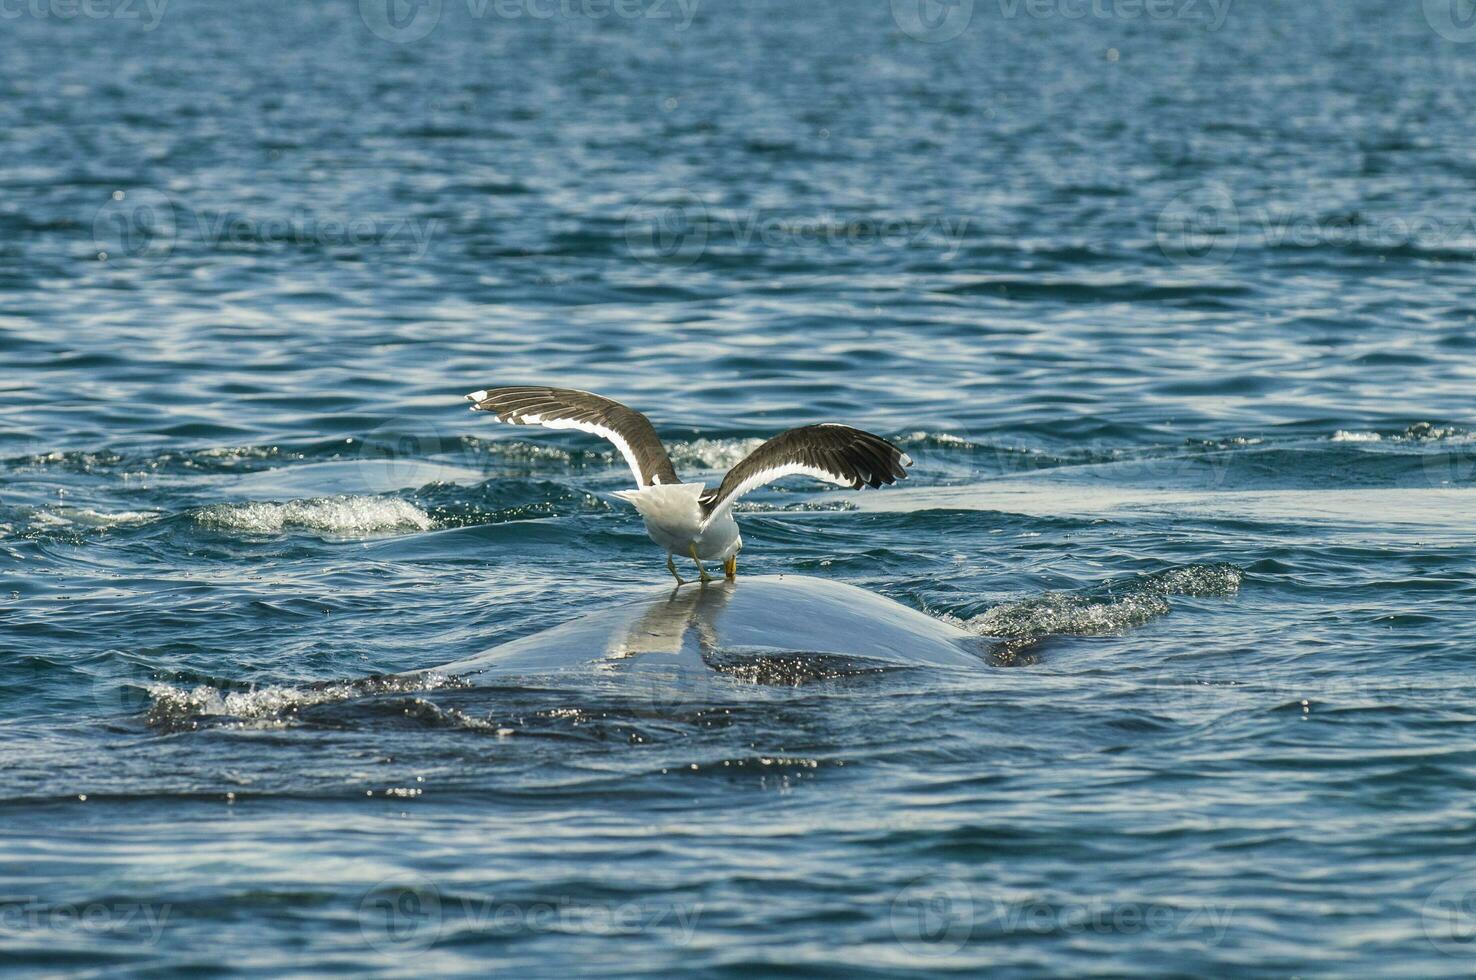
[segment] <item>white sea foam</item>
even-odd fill
[[[668,445],[668,452],[675,466],[693,469],[724,471],[729,470],[766,441],[759,438],[745,438],[713,439],[700,438],[689,442],[672,443]]]
[[[448,687],[460,686],[463,682],[453,676],[432,672],[404,677],[396,676],[372,677],[354,681],[307,686],[272,685],[246,690],[226,690],[205,683],[187,688],[161,683],[150,684],[147,689],[152,702],[147,715],[148,723],[157,727],[173,728],[204,716],[255,722],[279,720],[303,708],[377,694],[426,692]]]
[[[34,511],[32,522],[38,526],[57,527],[78,526],[103,528],[146,523],[160,516],[159,512],[145,511],[127,511],[107,513],[88,508],[66,507],[48,507]]]
[[[929,445],[958,446],[972,447],[974,444],[964,437],[956,434],[944,432],[930,432],[923,430],[919,430],[900,435],[893,441],[900,445],[909,446],[923,444]]]
[[[426,512],[413,504],[398,498],[371,496],[340,496],[283,502],[261,502],[213,505],[202,509],[194,517],[203,526],[255,534],[271,534],[294,528],[317,531],[337,536],[350,537],[405,530],[430,530],[435,523]]]
[[[1171,612],[1168,595],[1229,597],[1238,593],[1243,576],[1242,570],[1226,564],[1178,566],[1107,590],[1097,589],[1086,592],[1053,592],[995,607],[961,624],[966,630],[987,636],[1007,638],[1031,638],[1052,635],[1103,635],[1141,625]]]
[[[468,459],[475,462],[493,458],[540,462],[545,461],[570,462],[574,458],[570,452],[555,445],[515,440],[488,440],[466,437],[462,441],[462,449]],[[617,455],[612,452],[606,455],[613,459]]]
[[[1041,596],[998,606],[967,621],[963,627],[980,635],[1010,638],[1033,637],[1052,635],[1097,635],[1115,632],[1143,624],[1168,613],[1171,608],[1163,596],[1150,593],[1135,593],[1109,600],[1069,593],[1048,593]]]
[[[1439,426],[1426,421],[1409,425],[1404,431],[1397,433],[1385,434],[1372,431],[1338,430],[1329,438],[1335,442],[1379,442],[1387,440],[1394,442],[1431,442],[1444,441],[1467,442],[1471,440],[1472,435],[1469,431],[1455,427]]]
[[[124,511],[112,513],[106,513],[87,508],[81,508],[68,511],[63,515],[78,523],[100,526],[110,526],[146,523],[160,516],[158,512],[146,511]]]

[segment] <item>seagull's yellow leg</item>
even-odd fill
[[[705,584],[711,581],[713,577],[707,573],[698,555],[695,541],[689,545],[689,551],[691,556],[698,568],[700,581]]]
[[[678,586],[686,584],[679,574],[674,562],[673,557],[669,552],[667,563],[668,569],[676,580]]]
[[[737,559],[736,554],[727,559],[724,563],[724,571],[727,579],[731,581],[736,579]]]

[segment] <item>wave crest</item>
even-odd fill
[[[203,527],[256,534],[273,534],[296,528],[349,537],[409,529],[423,531],[432,529],[436,524],[425,511],[409,502],[397,497],[349,496],[289,501],[284,503],[262,502],[211,505],[201,509],[193,517]]]
[[[303,708],[375,694],[417,693],[464,685],[463,681],[449,675],[432,672],[406,676],[388,675],[365,678],[352,681],[299,686],[275,685],[239,690],[202,684],[187,688],[161,683],[149,684],[146,689],[151,701],[145,721],[152,727],[168,730],[196,727],[202,718],[276,724]]]
[[[1002,604],[964,622],[962,627],[978,634],[1009,639],[1035,639],[1050,635],[1090,636],[1114,633],[1144,624],[1171,612],[1170,596],[1229,597],[1238,593],[1243,577],[1242,570],[1230,564],[1192,564],[1079,592],[1054,592],[1012,603]]]

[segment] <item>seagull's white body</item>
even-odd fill
[[[709,522],[704,522],[700,499],[706,488],[704,484],[658,485],[639,489],[617,492],[613,495],[632,504],[641,515],[651,539],[671,555],[689,558],[694,548],[698,559],[705,560],[726,561],[741,550],[742,542],[738,527],[730,509],[725,509]]]
[[[474,411],[490,412],[506,423],[583,431],[612,442],[630,467],[638,488],[614,494],[633,505],[644,520],[649,536],[668,553],[667,569],[681,582],[672,558],[678,556],[694,559],[703,582],[710,581],[702,561],[722,561],[728,578],[736,576],[736,557],[743,543],[731,509],[738,498],[777,479],[800,475],[856,489],[889,485],[905,477],[911,461],[900,449],[878,436],[843,424],[825,423],[790,429],[768,440],[727,473],[719,486],[710,492],[704,484],[682,482],[654,428],[644,415],[606,397],[575,389],[517,386],[478,390],[467,396]]]

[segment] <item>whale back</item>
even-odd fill
[[[984,662],[976,651],[980,638],[868,590],[819,579],[793,575],[748,577],[706,586],[691,585],[594,611],[571,621],[498,646],[467,660],[436,668],[446,674],[523,675],[586,671],[626,671],[650,664],[684,664],[733,673],[759,682],[794,683],[811,673],[818,675],[921,666],[979,669]]]
[[[867,675],[898,676],[912,669],[984,671],[992,666],[989,641],[861,588],[803,576],[773,576],[660,590],[593,611],[556,626],[498,645],[465,660],[406,673],[288,687],[230,688],[155,686],[147,723],[162,730],[181,731],[245,719],[255,722],[289,715],[298,723],[352,726],[408,717],[461,730],[531,733],[550,730],[566,738],[587,721],[603,718],[627,737],[653,740],[687,725],[702,725],[707,712],[793,706],[794,688],[818,682],[870,685]],[[937,678],[914,670],[915,681],[932,688]]]

